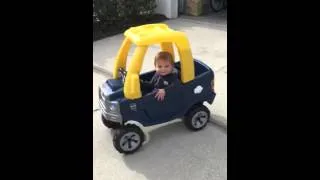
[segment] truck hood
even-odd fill
[[[123,98],[124,98],[123,89],[123,85],[120,85],[120,83],[115,81],[117,81],[119,80],[109,79],[100,86],[101,92],[104,97],[110,101],[117,101]]]

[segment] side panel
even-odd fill
[[[147,117],[143,109],[144,105],[140,99],[136,100],[124,100],[120,103],[120,107],[123,120],[124,123],[131,120],[137,121],[141,123],[142,125],[147,126],[147,122],[151,122],[150,121],[149,117]]]
[[[178,85],[172,87],[167,90],[167,94],[164,101],[157,101],[154,97],[155,93],[150,93],[146,95],[141,98],[134,100],[129,100],[123,99],[123,103],[121,103],[121,111],[124,121],[134,120],[139,122],[145,126],[149,126],[164,123],[174,119],[183,117],[192,106],[192,105],[206,101],[211,104],[213,101],[216,95],[212,90],[211,86],[211,82],[214,78],[214,74],[212,70],[207,66],[199,61],[194,60],[195,71],[197,75],[195,79],[187,83],[182,83]],[[154,72],[150,71],[140,76],[150,76]],[[180,70],[180,65],[177,61],[176,66]]]
[[[166,95],[163,101],[158,101],[155,97],[155,91],[154,93],[150,93],[143,98],[144,103],[143,104],[143,109],[146,114],[146,116],[150,119],[146,124],[147,126],[151,125],[164,123],[171,120],[173,118],[180,112],[184,109],[186,104],[185,101],[186,98],[182,90],[184,86],[180,83],[178,83],[174,86],[166,89]]]

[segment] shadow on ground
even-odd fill
[[[148,179],[162,179],[166,180],[175,179],[191,180],[196,179],[204,179],[227,180],[227,135],[224,130],[209,123],[207,127],[201,131],[193,132],[185,128],[183,122],[179,122],[155,130],[150,133],[151,138],[148,144],[144,145],[137,153],[130,155],[125,155],[123,158],[128,168],[144,175]]]

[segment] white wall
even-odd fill
[[[172,19],[173,18],[177,18],[178,16],[178,0],[156,0],[157,8],[155,9],[155,13],[162,14],[164,15],[168,18]]]

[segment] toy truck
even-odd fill
[[[113,144],[116,150],[121,153],[128,154],[132,153],[138,150],[146,139],[146,135],[143,128],[161,124],[171,121],[177,118],[182,118],[185,126],[191,130],[196,131],[203,129],[207,124],[210,118],[210,112],[203,102],[212,104],[216,95],[214,88],[214,73],[212,69],[202,62],[193,58],[188,40],[185,33],[173,30],[165,24],[148,24],[130,28],[124,32],[125,37],[116,57],[113,73],[113,78],[106,80],[99,88],[99,103],[102,116],[102,121],[105,126],[114,130]],[[167,51],[175,58],[173,46],[177,46],[180,61],[176,60],[174,66],[178,70],[179,82],[172,86],[165,89],[166,95],[163,101],[158,101],[155,97],[155,92],[149,92],[141,86],[141,80],[149,81],[156,71],[154,70],[140,74],[141,69],[148,46],[154,44],[159,44],[162,51]],[[133,42],[136,46],[134,53],[127,68],[126,68],[128,52]]]

